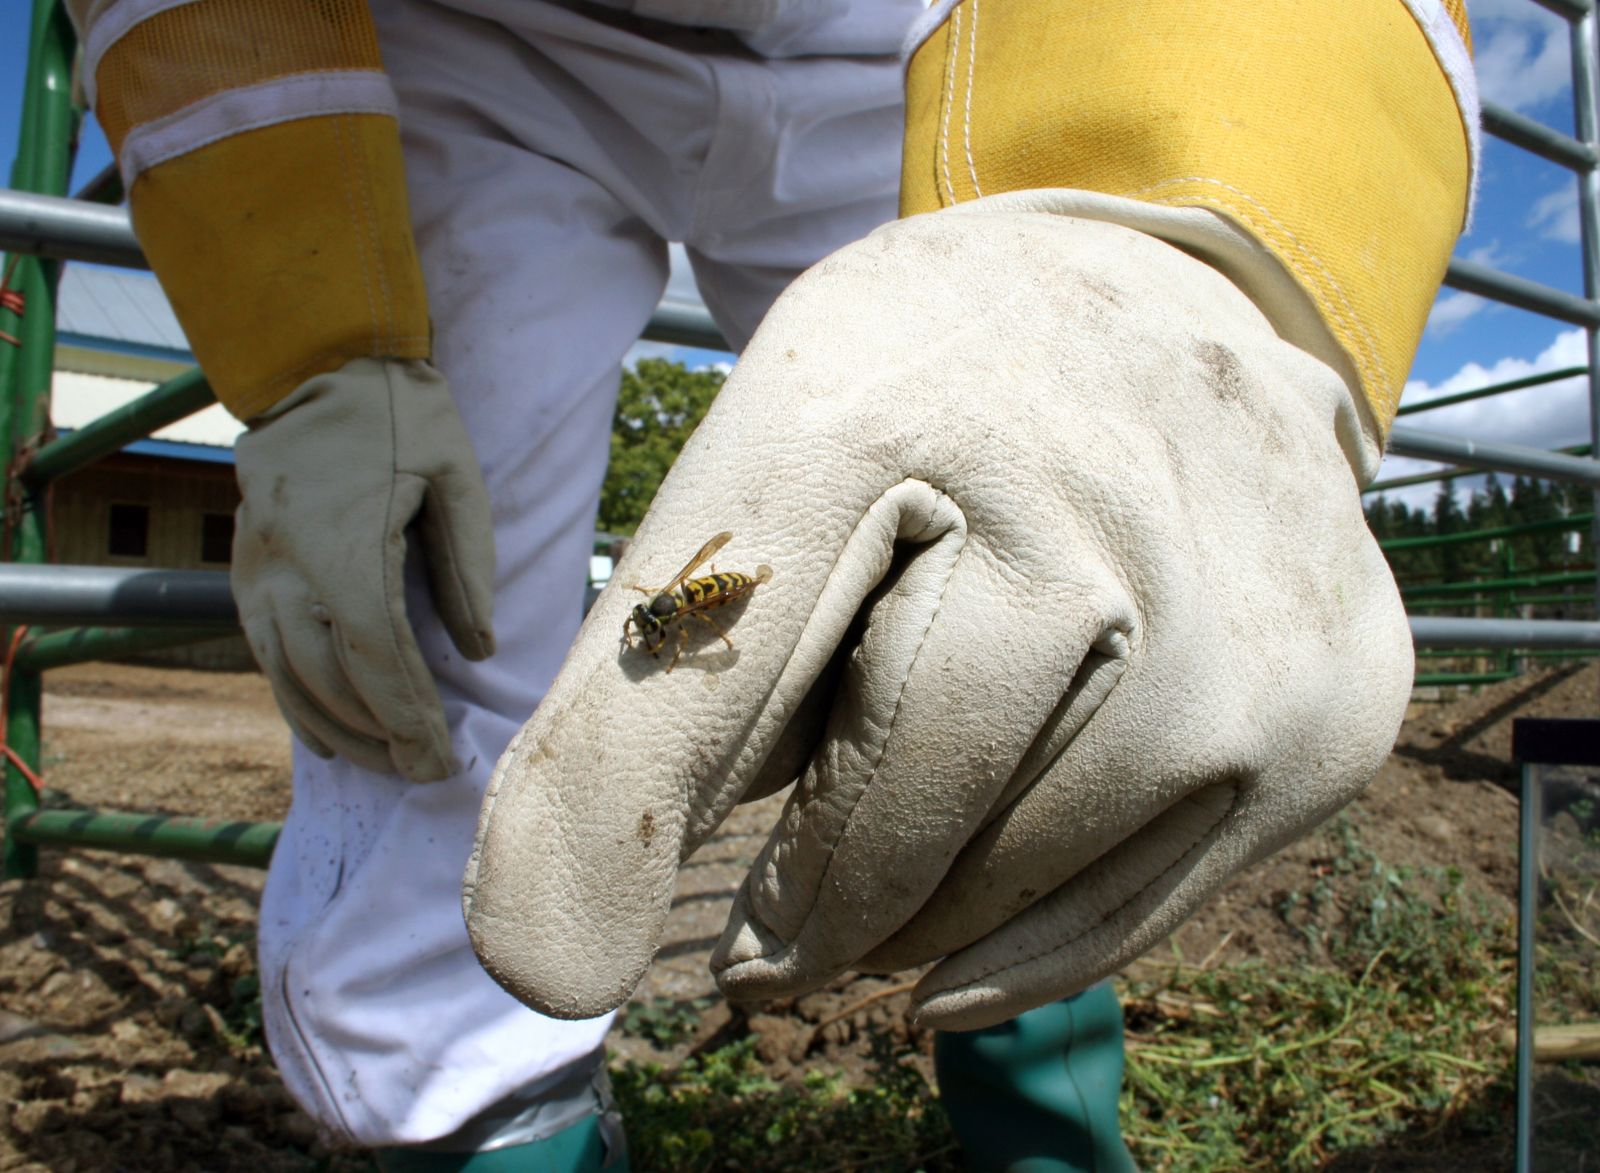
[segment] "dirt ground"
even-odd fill
[[[259,1042],[252,947],[261,872],[85,852],[44,851],[37,879],[0,883],[0,1169],[81,1173],[103,1170],[357,1170],[369,1167],[364,1154],[328,1153],[287,1095]],[[81,665],[48,675],[44,716],[46,782],[77,806],[248,819],[280,819],[289,799],[287,738],[261,677],[113,665]],[[1367,847],[1391,864],[1457,867],[1468,885],[1511,916],[1516,886],[1517,780],[1509,758],[1511,717],[1600,715],[1600,665],[1554,669],[1464,694],[1414,702],[1399,744],[1370,790],[1349,811]],[[731,1008],[716,998],[705,965],[736,887],[782,802],[779,797],[741,809],[683,871],[667,938],[633,1005],[631,1029],[613,1032],[618,1056],[668,1059],[715,1038],[749,1030],[776,1078],[797,1077],[813,1067],[859,1070],[862,1032],[874,1026],[906,1037],[904,981],[858,978],[797,1000],[764,1007]],[[1327,840],[1312,836],[1242,875],[1143,965],[1158,965],[1173,953],[1218,964],[1245,958],[1314,963],[1307,942],[1279,914],[1283,897],[1322,873]],[[658,1048],[649,1036],[666,1037],[681,1022],[684,1036]]]

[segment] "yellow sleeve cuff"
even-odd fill
[[[427,358],[430,350],[426,294],[412,240],[396,124],[380,115],[337,115],[291,121],[231,137],[146,170],[128,193],[134,228],[210,382],[229,411],[243,420],[256,416],[312,376],[336,369],[354,357]]]
[[[174,5],[111,0],[94,8],[84,40],[98,116],[119,158],[136,232],[218,397],[240,419],[258,415],[313,375],[336,369],[352,358],[427,358],[429,350],[429,311],[410,226],[393,91],[384,73],[366,0],[196,0]]]
[[[1082,189],[1169,207],[1211,208],[1251,234],[1287,268],[1349,360],[1380,429],[1387,432],[1431,305],[1466,215],[1474,157],[1475,113],[1465,20],[1459,0],[1447,0],[1431,25],[1422,23],[1407,0],[1343,0],[1337,5],[1271,0],[1196,5],[1192,0],[1045,0],[1027,5],[964,0],[953,5],[909,61],[902,212],[909,215],[1000,192],[1042,188]]]

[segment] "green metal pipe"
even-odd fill
[[[1508,604],[1515,606],[1536,606],[1579,605],[1586,608],[1592,608],[1592,599],[1585,593],[1568,592],[1559,594],[1529,595],[1513,593],[1507,599]]]
[[[1565,379],[1588,374],[1588,367],[1578,366],[1521,378],[1487,386],[1474,390],[1441,397],[1423,402],[1401,406],[1396,412],[1397,416],[1414,414]]]
[[[30,845],[77,846],[196,861],[266,868],[281,829],[281,823],[207,819],[191,817],[69,810],[38,810],[22,816],[9,831],[17,840]]]
[[[1467,583],[1421,584],[1401,587],[1401,595],[1450,595],[1512,588],[1584,583],[1593,583],[1595,576],[1593,570],[1580,572],[1557,573],[1491,580]]]
[[[72,472],[151,434],[158,429],[203,409],[216,401],[214,393],[199,368],[194,368],[171,379],[136,399],[101,416],[92,422],[41,447],[23,473],[26,484],[39,485]]]
[[[1596,519],[1593,512],[1508,526],[1453,533],[1380,540],[1380,548],[1387,551],[1486,541],[1535,533],[1567,530],[1586,527]]]
[[[1493,683],[1513,678],[1518,674],[1514,672],[1495,672],[1493,673],[1443,673],[1419,675],[1414,678],[1413,686],[1448,685],[1459,685]]]
[[[46,195],[65,196],[69,180],[79,112],[73,108],[71,78],[76,44],[71,25],[58,0],[33,0],[19,149],[12,171],[12,188]],[[44,434],[48,426],[55,343],[56,299],[61,263],[34,257],[18,257],[11,283],[25,298],[24,312],[14,326],[19,346],[0,343],[0,456],[12,470],[17,454]],[[40,722],[43,680],[38,672],[13,666],[6,688],[6,741],[10,754],[37,773],[41,755]],[[0,876],[11,877],[33,876],[37,865],[35,845],[19,837],[16,829],[37,810],[38,796],[15,760],[7,756],[4,785],[5,838],[0,854]],[[45,511],[41,494],[25,494],[11,530],[12,548],[0,554],[15,563],[38,563],[46,561]]]
[[[197,627],[175,628],[84,627],[25,637],[16,654],[15,665],[37,672],[70,664],[111,659],[225,637],[238,631],[237,627]]]

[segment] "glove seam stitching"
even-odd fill
[[[399,414],[395,409],[395,388],[387,363],[384,372],[384,403],[389,425],[391,478],[385,505],[384,534],[393,534],[398,481],[401,476],[417,476],[399,467]],[[402,555],[400,570],[399,594],[394,593],[396,584],[391,580],[391,562],[386,551],[382,561],[385,598],[404,600],[404,559]],[[426,710],[436,708],[418,690],[417,683],[410,672],[402,670],[400,674],[413,705]],[[390,651],[403,670],[406,660],[394,623],[384,623],[389,639]],[[447,733],[445,745],[439,746],[428,728],[429,723],[426,719],[421,723],[424,734],[435,751],[442,750],[444,761],[449,762],[451,749]],[[389,744],[391,755],[394,747],[391,733]]]
[[[1333,295],[1337,305],[1329,307],[1331,312],[1357,336],[1360,353],[1355,361],[1364,374],[1369,369],[1377,384],[1386,389],[1389,384],[1388,371],[1368,328],[1350,302],[1348,296],[1324,262],[1266,207],[1242,190],[1221,180],[1200,176],[1183,176],[1165,180],[1128,194],[1123,198],[1140,199],[1167,206],[1178,206],[1178,201],[1185,199],[1215,207],[1240,220],[1248,227],[1268,237],[1284,240],[1292,255],[1304,256],[1319,279]],[[1236,196],[1248,206],[1249,211],[1222,197],[1177,196],[1163,197],[1153,195],[1160,189],[1186,183],[1204,184],[1220,188]],[[1296,266],[1290,265],[1291,274],[1300,275]]]
[[[799,940],[809,926],[823,891],[829,880],[838,845],[847,835],[856,810],[869,790],[886,753],[904,699],[905,693],[927,639],[937,619],[940,607],[956,570],[966,553],[966,540],[952,561],[917,646],[908,664],[895,704],[871,767],[857,793],[831,846],[806,911],[798,918],[801,928],[794,939]]]
[[[996,975],[1008,973],[1039,960],[1050,957],[1070,948],[1101,927],[1157,884],[1166,876],[1185,862],[1198,846],[1207,840],[1219,826],[1237,810],[1241,796],[1241,787],[1235,782],[1233,799],[1225,810],[1158,874],[1139,887],[1117,906],[1107,911],[1092,924],[1068,939],[1025,957],[979,973],[954,986],[931,995],[924,1001],[970,989],[974,985]]]

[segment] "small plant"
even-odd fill
[[[654,998],[650,1000],[629,1004],[622,1017],[622,1030],[628,1035],[643,1038],[663,1049],[672,1047],[693,1034],[705,1009],[710,1003],[710,999],[703,998],[681,1003],[667,998]]]
[[[1156,1015],[1131,1033],[1123,1107],[1124,1130],[1141,1167],[1152,1170],[1308,1170],[1321,1167],[1340,1151],[1372,1149],[1392,1134],[1454,1123],[1466,1130],[1479,1129],[1484,1112],[1503,1118],[1509,1110],[1513,1066],[1502,1035],[1509,1022],[1515,947],[1510,925],[1463,892],[1461,874],[1452,869],[1416,873],[1387,865],[1361,844],[1352,824],[1342,819],[1329,830],[1339,846],[1326,871],[1356,882],[1285,901],[1280,912],[1330,959],[1331,966],[1293,971],[1252,963],[1215,971],[1179,967],[1158,981],[1132,983],[1127,991],[1132,1006],[1176,1003],[1206,1009],[1177,1022]]]
[[[872,1038],[871,1078],[866,1086],[853,1086],[838,1072],[811,1071],[797,1086],[772,1081],[755,1054],[756,1037],[748,1036],[668,1070],[656,1064],[628,1063],[613,1072],[613,1083],[627,1126],[634,1167],[673,1173],[679,1170],[735,1169],[752,1173],[801,1173],[828,1170],[950,1170],[959,1168],[947,1118],[902,1045],[879,1033]]]

